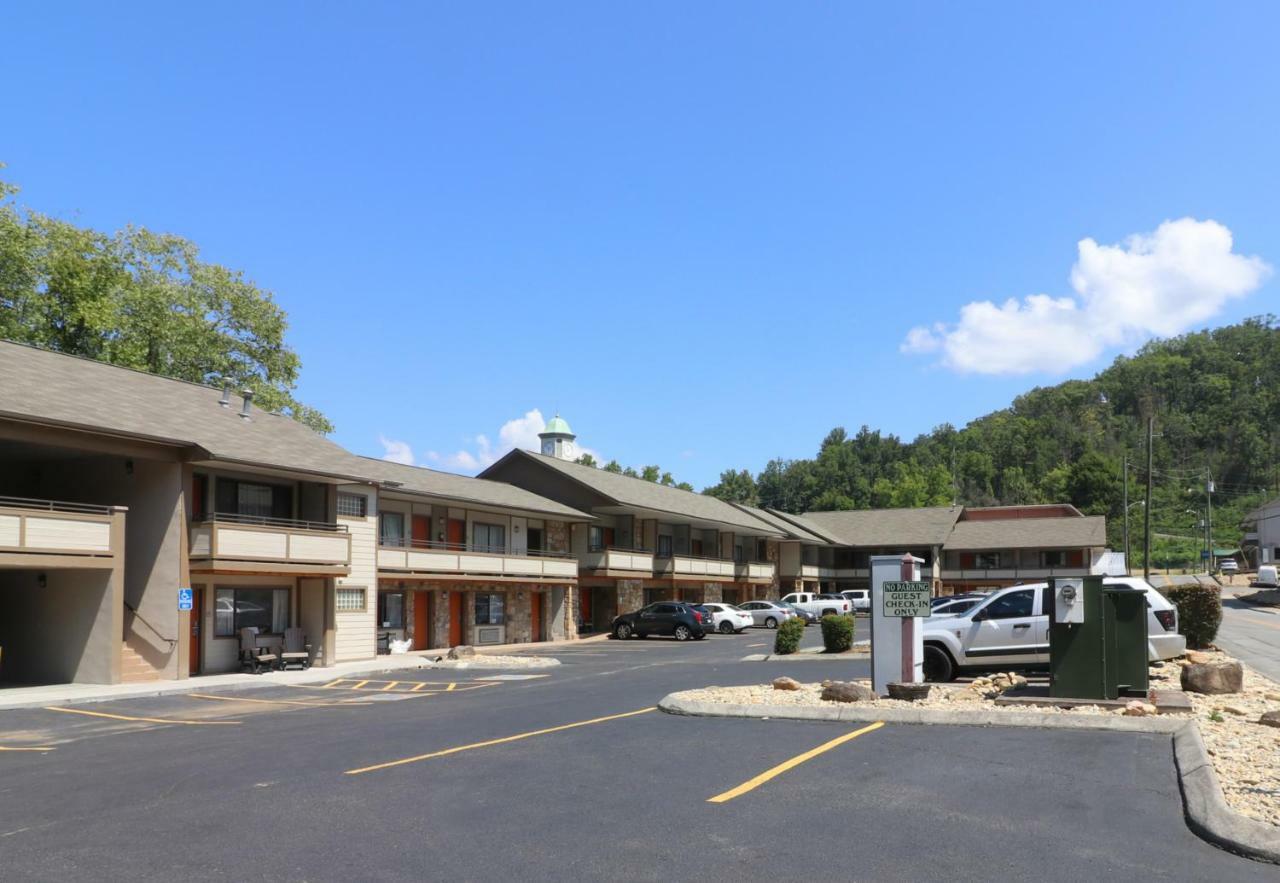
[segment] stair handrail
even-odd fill
[[[160,640],[168,642],[170,652],[175,648],[178,642],[176,638],[168,638],[162,635],[159,630],[144,617],[139,612],[135,607],[126,600],[123,605],[133,614],[135,618],[147,625]]]

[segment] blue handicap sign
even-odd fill
[[[179,588],[178,593],[178,611],[191,611],[193,608],[193,590],[190,588]]]

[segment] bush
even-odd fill
[[[1195,649],[1205,648],[1210,645],[1216,636],[1222,617],[1221,593],[1219,588],[1197,585],[1179,585],[1166,588],[1164,594],[1177,607],[1179,632],[1185,636],[1189,647]]]
[[[854,616],[849,615],[825,615],[821,621],[821,627],[825,653],[840,653],[849,651],[853,647],[855,626]]]
[[[798,649],[805,630],[805,623],[803,619],[797,617],[785,621],[778,626],[775,639],[774,654],[785,655],[796,653]]]

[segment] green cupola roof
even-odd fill
[[[574,435],[568,423],[557,414],[549,421],[548,421],[543,432],[539,433],[539,436],[546,436],[559,435],[572,436]]]

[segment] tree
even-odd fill
[[[599,465],[594,457],[589,453],[584,453],[576,458],[574,462],[581,465],[593,467],[593,468]]]
[[[249,282],[241,272],[199,260],[198,246],[180,237],[131,226],[112,234],[81,227],[14,205],[15,187],[0,181],[0,337],[192,382],[251,389],[260,407],[290,416],[323,433],[333,429],[323,414],[293,398],[301,363],[296,353],[284,343],[287,318],[270,293]]]
[[[614,458],[602,467],[603,471],[618,474],[623,474],[623,468],[619,462]]]
[[[638,478],[640,477],[640,474],[632,467],[627,466],[622,470],[622,474],[629,477]]]
[[[695,490],[692,484],[688,482],[680,482],[675,485],[676,488],[683,490],[692,492]]]
[[[660,467],[656,465],[650,465],[642,468],[640,476],[643,480],[656,483],[659,480],[661,472]]]
[[[749,471],[745,470],[726,470],[721,473],[719,484],[704,489],[703,493],[727,501],[753,506],[759,505],[759,497],[756,482]]]
[[[673,476],[670,472],[664,471],[661,476],[660,483],[665,486],[673,486],[675,483]]]

